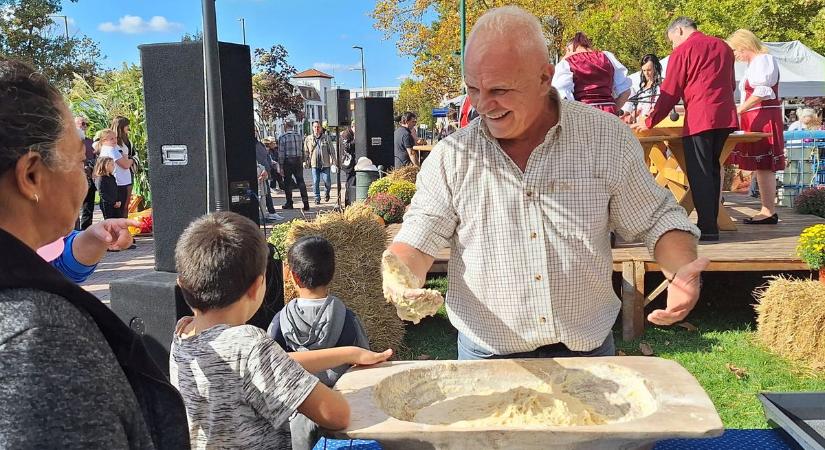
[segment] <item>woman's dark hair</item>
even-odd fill
[[[124,129],[125,127],[130,125],[130,122],[128,118],[121,116],[116,116],[112,121],[110,128],[116,132],[117,136],[117,145],[122,146],[125,144],[131,148],[131,143],[129,139],[128,134]]]
[[[640,64],[640,68],[646,64],[646,63],[651,62],[653,66],[654,72],[654,78],[652,81],[653,87],[660,85],[662,81],[662,66],[658,57],[654,54],[647,54],[642,57]],[[640,72],[640,91],[644,88],[647,81],[645,77],[643,72]]]
[[[592,44],[588,37],[587,37],[585,33],[581,32],[577,32],[571,40],[569,41],[568,46],[572,46],[573,50],[579,47],[590,49],[592,48]]]
[[[63,100],[59,92],[40,74],[27,64],[17,61],[0,58],[0,177],[13,167],[22,156],[30,151],[39,153],[46,164],[51,164],[56,159],[55,146],[64,129],[64,118],[60,106]]]
[[[332,281],[335,271],[335,253],[330,241],[320,236],[306,236],[296,241],[288,250],[287,259],[290,270],[295,273],[304,287],[311,289],[328,285]]]

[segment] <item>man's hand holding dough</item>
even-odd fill
[[[386,300],[396,307],[398,317],[404,320],[412,321],[415,325],[424,317],[434,315],[445,301],[439,291],[430,289],[422,289],[423,282],[416,277],[404,263],[391,251],[385,250],[382,257],[383,292]]]

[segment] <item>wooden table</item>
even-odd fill
[[[429,152],[433,150],[434,145],[417,145],[413,146],[413,150],[416,150],[418,153],[418,157],[419,165],[422,160],[421,157],[421,152]]]
[[[681,126],[648,129],[643,136],[637,136],[645,152],[645,160],[659,185],[665,187],[672,192],[679,204],[690,214],[695,208],[686,173],[686,166]],[[722,166],[737,144],[755,142],[767,137],[769,133],[746,132],[731,134],[726,141],[720,156],[720,163]],[[720,230],[733,231],[737,229],[728,212],[720,202],[717,222]],[[671,156],[666,156],[669,148]]]

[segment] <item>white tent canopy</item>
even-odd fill
[[[825,58],[798,41],[788,42],[764,42],[770,54],[774,56],[779,64],[780,76],[779,94],[784,98],[793,97],[825,97]],[[735,66],[737,83],[743,77],[746,69],[746,63],[737,62]],[[630,75],[634,87],[639,86],[640,76],[640,71]],[[664,57],[661,61],[663,68],[663,74],[665,77],[668,57]]]

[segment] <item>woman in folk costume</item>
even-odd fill
[[[662,66],[658,57],[654,54],[645,54],[640,61],[640,82],[638,88],[634,87],[628,100],[622,107],[623,114],[623,118],[626,123],[635,123],[639,116],[648,116],[653,108],[660,93],[660,86],[663,79],[662,74]]]
[[[559,92],[561,97],[571,100],[576,100],[613,114],[618,112],[630,95],[631,80],[627,76],[627,69],[609,52],[594,49],[590,41],[584,33],[578,31],[573,39],[567,44],[565,57],[556,66],[552,84]]]
[[[757,142],[739,144],[732,155],[731,161],[744,170],[755,171],[761,199],[761,211],[755,216],[744,220],[745,224],[777,224],[778,216],[775,211],[776,189],[775,171],[784,169],[785,165],[783,131],[783,118],[778,88],[780,75],[778,64],[773,56],[767,53],[767,49],[751,31],[741,29],[736,31],[726,40],[734,52],[736,59],[747,63],[747,70],[739,85],[741,103],[737,109],[740,119],[740,129],[749,132],[765,132],[771,135]]]

